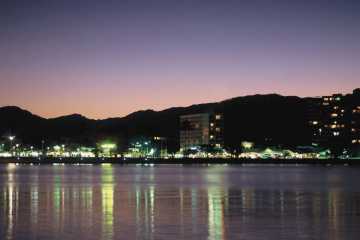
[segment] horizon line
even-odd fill
[[[326,96],[330,96],[336,94],[347,95],[352,94],[353,91],[360,88],[354,88],[352,92],[348,93],[345,93],[339,92],[326,95],[310,96],[285,95],[273,92],[274,93],[259,93],[243,95],[232,97],[217,101],[209,102],[195,103],[190,105],[180,106],[174,106],[161,109],[156,109],[150,108],[137,110],[129,113],[123,116],[119,116],[100,118],[92,118],[85,115],[86,114],[76,113],[77,112],[57,116],[53,117],[45,117],[40,114],[35,113],[28,108],[22,106],[14,105],[8,105],[0,106],[0,108],[5,108],[9,107],[18,108],[24,111],[30,112],[30,113],[34,115],[48,120],[60,118],[69,116],[78,115],[83,117],[89,120],[105,120],[119,118],[124,118],[129,116],[130,115],[135,113],[147,111],[160,112],[175,108],[185,108],[198,105],[202,105],[219,103],[227,101],[238,98],[258,96],[263,96],[276,95],[284,97],[297,97],[302,99],[311,98],[320,98]]]

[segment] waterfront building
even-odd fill
[[[343,153],[347,149],[353,149],[356,145],[360,145],[360,89],[355,89],[353,93],[348,95],[336,94],[329,96],[324,96],[320,98],[309,101],[308,108],[308,120],[309,126],[312,136],[312,142],[324,146],[331,148],[339,153]]]
[[[217,113],[202,113],[196,114],[186,115],[180,116],[180,150],[186,150],[194,147],[203,146],[210,146],[218,148],[222,148],[224,144],[223,131],[224,133],[223,114]]]
[[[351,132],[350,137],[351,135],[351,141],[352,147],[357,149],[358,151],[360,147],[360,89],[357,89],[353,91],[352,99],[351,116]]]
[[[349,138],[349,126],[350,128],[349,119],[349,110],[347,104],[346,97],[340,94],[334,94],[336,95],[322,97],[321,116],[320,121],[322,124],[322,128],[320,136],[321,141],[329,143],[347,143]]]

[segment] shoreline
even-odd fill
[[[167,159],[151,158],[146,159],[142,158],[131,159],[115,158],[45,158],[41,159],[37,158],[0,158],[0,164],[7,164],[11,163],[18,164],[101,164],[105,163],[110,164],[178,164],[190,165],[193,164],[232,164],[236,165],[247,164],[287,164],[291,165],[295,164],[318,165],[360,165],[360,159],[246,159],[236,158],[222,159],[214,158],[210,159],[202,158],[195,159],[189,158],[185,158],[177,159],[171,158]]]

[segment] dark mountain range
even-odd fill
[[[288,97],[273,94],[271,95],[259,95],[239,97],[216,103],[203,104],[186,107],[171,108],[161,111],[148,110],[136,112],[121,118],[113,118],[102,120],[92,120],[77,114],[50,119],[39,117],[17,107],[6,107],[0,108],[0,136],[6,136],[12,133],[25,144],[39,145],[43,139],[48,143],[72,143],[94,145],[97,141],[107,138],[113,138],[120,142],[124,148],[130,140],[137,137],[163,136],[167,138],[169,149],[174,151],[178,149],[179,129],[179,115],[207,112],[220,112],[224,113],[225,137],[225,147],[237,150],[243,140],[253,141],[259,144],[292,146],[310,143],[310,130],[307,126],[306,115],[308,98]]]

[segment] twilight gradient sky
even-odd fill
[[[315,96],[340,92],[347,93],[360,86],[360,0],[352,0],[164,0],[2,0],[0,4],[0,106],[16,105],[48,118],[73,113],[80,113],[92,118],[123,116],[136,110],[152,108],[158,110],[173,106],[186,106],[194,103],[211,102],[242,95],[270,93],[274,92],[286,95]]]

